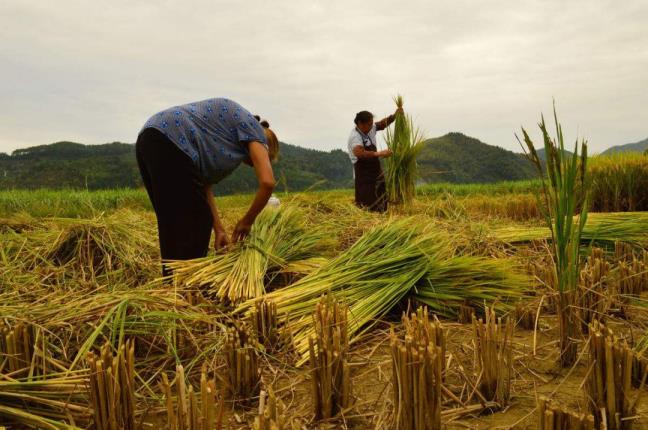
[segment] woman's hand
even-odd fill
[[[244,220],[242,218],[236,225],[233,232],[231,241],[234,243],[238,242],[246,238],[249,234],[251,230],[252,225]]]
[[[404,113],[404,109],[401,107],[399,107],[399,109],[398,107],[394,113],[394,116],[398,115],[399,113],[402,114]]]
[[[230,242],[226,232],[223,228],[217,228],[213,230],[215,235],[214,242],[214,249],[217,253],[224,250],[228,247]]]
[[[392,156],[393,154],[393,153],[390,149],[386,149],[378,152],[378,157],[383,158],[388,158]]]

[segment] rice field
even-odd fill
[[[145,193],[141,190],[73,191],[2,191],[0,197],[0,427],[59,429],[338,429],[648,428],[648,334],[648,215],[636,203],[592,208],[580,238],[580,258],[572,308],[579,328],[571,339],[578,353],[570,367],[560,367],[559,284],[552,261],[551,234],[535,197],[542,184],[531,182],[484,185],[425,185],[410,204],[383,214],[369,213],[354,207],[352,190],[282,194],[280,209],[266,209],[248,240],[225,253],[194,261],[174,263],[175,275],[161,280],[155,218]],[[217,197],[225,226],[232,226],[247,208],[252,195]],[[590,163],[597,189],[625,190],[635,197],[647,191],[604,181],[605,162]]]

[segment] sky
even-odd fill
[[[63,140],[94,144],[116,141],[135,142],[138,131],[149,116],[167,107],[213,97],[228,97],[268,119],[282,141],[316,149],[345,148],[356,111],[370,110],[379,118],[394,111],[392,97],[399,92],[405,99],[405,109],[429,138],[457,130],[493,145],[520,152],[514,134],[524,125],[536,137],[541,112],[550,117],[553,98],[570,146],[577,137],[588,139],[590,152],[599,152],[612,145],[635,142],[648,137],[648,0],[605,1],[511,0],[320,1],[120,0],[0,0],[0,152]]]

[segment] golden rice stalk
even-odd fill
[[[469,305],[465,304],[461,304],[458,309],[458,323],[465,324],[472,323],[473,318],[475,311],[473,307]]]
[[[603,252],[600,248],[592,248],[591,252],[584,267],[581,271],[579,279],[578,292],[578,310],[583,332],[587,333],[589,324],[594,321],[605,322],[605,317],[611,306],[611,291],[613,288],[609,263],[604,259]]]
[[[347,357],[349,345],[348,333],[347,306],[336,301],[331,294],[324,295],[317,305],[313,316],[315,331],[315,335],[309,338],[309,357],[315,419],[320,420],[332,418],[349,408],[352,404],[350,378],[350,369],[347,362]]]
[[[445,370],[446,342],[444,330],[441,323],[435,315],[431,322],[428,312],[427,306],[422,306],[409,316],[404,312],[401,319],[405,332],[405,336],[413,339],[417,339],[425,345],[432,344],[440,348],[441,359],[442,363],[442,370]]]
[[[478,376],[477,385],[481,393],[486,400],[498,403],[500,407],[506,407],[510,398],[511,380],[513,373],[512,345],[513,325],[507,320],[497,319],[494,310],[487,307],[485,311],[485,320],[480,320],[473,318],[474,365]]]
[[[177,365],[174,381],[176,396],[176,403],[174,407],[172,384],[170,384],[167,375],[163,371],[160,387],[164,394],[167,417],[167,430],[221,430],[223,421],[223,397],[217,402],[215,379],[208,378],[206,364],[202,368],[200,380],[200,390],[197,394],[192,385],[186,383],[183,365]]]
[[[106,343],[101,349],[99,357],[92,352],[88,353],[87,359],[90,370],[90,398],[94,413],[94,425],[97,430],[112,430],[116,429],[135,430],[135,396],[134,343],[131,339],[118,347],[117,354],[113,356],[110,343]]]
[[[404,335],[400,338],[392,328],[390,332],[390,340],[393,378],[394,427],[399,430],[434,430],[441,429],[441,395],[444,361],[443,348],[445,343],[440,325],[432,324],[426,319],[427,314],[413,315],[411,319],[403,315]]]
[[[262,390],[260,394],[259,411],[257,416],[254,421],[254,430],[300,430],[299,422],[286,416],[286,409],[282,401],[276,398],[273,390],[270,387],[267,392]]]
[[[638,394],[633,401],[630,396],[633,369],[634,351],[628,347],[627,343],[616,338],[611,330],[596,321],[590,324],[589,353],[589,369],[586,377],[585,394],[592,413],[595,417],[597,428],[606,428],[610,430],[625,430],[631,428],[632,421],[629,417],[635,417]]]
[[[632,245],[622,241],[617,240],[614,244],[614,261],[632,261],[635,254],[634,249]]]
[[[594,430],[595,426],[594,417],[590,414],[579,414],[565,409],[558,405],[553,404],[550,400],[544,397],[540,397],[537,404],[538,416],[538,430],[561,430],[565,429],[572,430]]]
[[[521,302],[516,305],[515,311],[515,315],[516,327],[519,327],[525,330],[533,330],[535,327],[537,309],[534,307],[522,302]]]
[[[230,396],[244,401],[258,395],[260,388],[260,372],[258,364],[258,341],[255,334],[247,324],[243,322],[237,322],[234,327],[229,327],[225,329],[225,337],[224,350],[227,373],[225,379],[227,383]]]
[[[615,293],[619,308],[623,314],[627,315],[628,306],[638,299],[642,292],[648,288],[648,266],[644,262],[633,255],[631,261],[619,261],[616,271]]]

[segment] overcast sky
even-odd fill
[[[552,97],[556,98],[559,114],[568,137],[587,136],[592,152],[648,138],[648,0],[605,1],[601,0],[435,1],[367,1],[167,0],[145,1],[0,0],[0,152],[62,140],[93,144],[115,141],[134,142],[139,128],[151,114],[170,106],[217,96],[229,97],[268,119],[282,141],[319,149],[344,148],[356,111],[367,109],[382,117],[393,110],[392,96],[399,92],[405,96],[406,109],[430,138],[457,130],[486,142],[519,151],[513,135],[521,125],[535,129],[541,111],[550,114]]]

